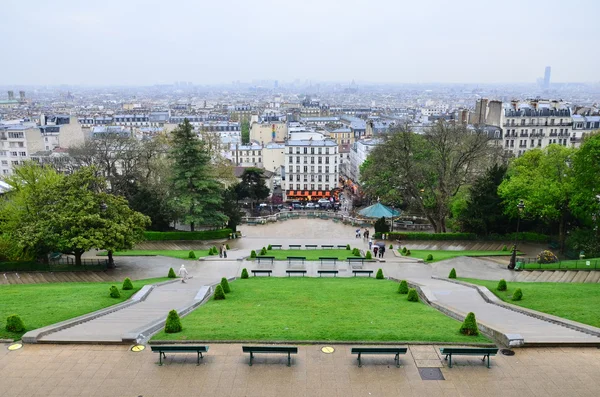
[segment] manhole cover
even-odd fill
[[[336,350],[333,347],[329,346],[324,346],[326,347],[322,347],[321,351],[326,354],[330,354],[334,352]]]
[[[143,345],[135,345],[131,347],[131,351],[134,352],[140,352],[144,350],[145,348],[145,346]]]
[[[422,380],[445,380],[441,371],[439,368],[418,368],[419,372],[420,375]]]
[[[515,353],[513,350],[507,349],[501,349],[501,353],[504,355],[508,356],[512,356],[516,354]]]
[[[8,346],[8,350],[12,351],[17,350],[23,347],[23,345],[19,343],[14,343],[16,344],[10,344],[12,345]]]

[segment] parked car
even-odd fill
[[[308,203],[307,203],[305,208],[308,209],[314,209],[318,208],[318,205],[314,203],[310,202]]]

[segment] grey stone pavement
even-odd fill
[[[364,397],[386,397],[395,396],[418,397],[443,396],[486,397],[539,397],[544,396],[597,397],[600,386],[600,350],[585,348],[539,348],[517,349],[514,356],[499,355],[491,358],[491,368],[486,368],[478,357],[456,357],[450,369],[439,355],[439,346],[409,346],[408,354],[401,356],[401,368],[393,366],[393,355],[365,356],[362,368],[358,367],[348,345],[333,345],[335,351],[331,354],[321,353],[321,345],[298,346],[298,354],[293,357],[291,367],[286,367],[284,355],[257,355],[253,367],[248,366],[248,355],[242,353],[240,344],[212,344],[200,366],[195,366],[195,354],[167,354],[166,365],[158,366],[158,355],[147,349],[139,353],[131,352],[128,346],[88,345],[26,345],[20,350],[8,351],[5,345],[0,344],[0,395],[5,397],[88,396],[111,397],[228,396],[277,397],[283,396]],[[429,371],[438,366],[445,380],[423,380],[418,371]]]
[[[274,276],[286,277],[287,262],[277,261],[273,266],[244,260],[253,248],[257,250],[269,244],[309,244],[346,244],[363,249],[368,249],[368,241],[354,238],[354,227],[319,219],[300,219],[259,226],[241,226],[243,238],[231,241],[227,260],[210,257],[195,261],[161,257],[118,257],[119,266],[114,272],[115,278],[131,277],[136,279],[165,276],[170,266],[177,270],[181,264],[185,264],[192,278],[186,284],[176,283],[155,288],[144,302],[132,306],[71,328],[42,337],[45,342],[110,341],[120,340],[121,335],[164,318],[169,310],[182,308],[194,302],[195,295],[202,286],[217,282],[222,277],[238,277],[242,269],[271,268]],[[440,303],[460,313],[474,312],[479,320],[507,333],[521,334],[526,342],[599,342],[599,338],[486,303],[474,289],[440,280],[430,279],[432,275],[446,277],[453,266],[461,277],[514,280],[516,273],[507,270],[505,265],[494,261],[463,257],[432,264],[426,264],[410,258],[399,257],[387,249],[384,261],[366,263],[365,268],[375,270],[382,268],[386,276],[413,281],[429,288]],[[337,264],[340,277],[352,277],[351,270],[344,261]],[[317,276],[318,262],[306,262],[305,267],[309,276]]]

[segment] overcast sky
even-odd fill
[[[543,74],[545,66],[552,65],[552,82],[599,82],[600,53],[598,49],[600,0],[452,0],[278,0],[142,0],[0,0],[0,84],[32,84],[141,85],[187,81],[200,84],[228,83],[234,80],[251,81],[256,79],[317,81],[415,83],[437,82],[450,83],[478,83],[533,82]]]

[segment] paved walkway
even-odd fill
[[[25,345],[21,350],[9,351],[0,343],[0,394],[4,397],[90,396],[103,397],[126,396],[160,397],[179,396],[220,396],[279,397],[283,396],[366,397],[434,397],[453,396],[476,397],[532,397],[551,396],[596,397],[600,388],[600,350],[586,348],[518,349],[513,357],[500,355],[491,358],[491,368],[487,369],[478,357],[458,357],[453,360],[453,368],[448,368],[439,355],[438,346],[410,346],[408,354],[401,356],[401,368],[394,367],[392,355],[364,356],[363,367],[357,368],[355,355],[350,354],[350,345],[334,345],[335,351],[331,354],[321,353],[321,346],[299,346],[298,354],[293,356],[292,366],[287,368],[284,355],[257,355],[253,367],[247,366],[248,354],[242,354],[240,344],[212,344],[201,365],[195,366],[195,354],[167,354],[167,364],[158,367],[158,355],[148,348],[140,353],[131,352],[127,346]],[[423,380],[418,371],[430,371],[428,367],[444,365],[440,369],[445,380]]]

